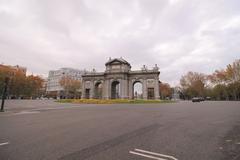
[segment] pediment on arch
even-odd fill
[[[122,63],[118,61],[115,61],[109,64],[114,65],[118,65],[122,64]]]
[[[125,64],[130,65],[127,61],[122,58],[114,58],[116,59],[112,59],[108,61],[105,65],[116,65]]]

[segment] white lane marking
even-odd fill
[[[178,160],[178,159],[172,156],[161,154],[157,153],[144,150],[140,149],[134,149],[134,151],[129,151],[129,153],[145,157],[158,160],[169,160],[169,159],[174,160]],[[165,159],[166,157],[167,159]]]
[[[0,143],[0,146],[6,145],[10,143],[8,142],[3,142],[5,143]]]
[[[12,115],[17,115],[28,114],[32,114],[41,113],[38,111],[20,111],[22,112],[15,113]]]
[[[30,110],[32,111],[36,111],[49,110],[55,110],[64,109],[77,108],[81,108],[78,106],[68,106],[66,107],[56,107],[42,108],[38,108]]]
[[[54,110],[68,109],[73,108],[81,108],[78,106],[71,106],[67,107],[63,107],[49,108],[38,108],[27,110],[22,111],[15,113],[11,113],[7,115],[0,115],[3,116],[7,116],[5,117],[9,116],[22,115],[26,114],[30,114],[41,113],[41,111]]]
[[[129,152],[129,153],[137,155],[144,157],[145,157],[158,160],[167,160],[165,159],[161,159],[163,158],[156,157],[149,155],[144,154],[132,151]]]
[[[179,160],[175,158],[175,157],[167,155],[157,153],[143,150],[139,149],[135,149],[135,151],[136,151],[149,154],[157,156],[159,156],[172,159],[173,160]]]

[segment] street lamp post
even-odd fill
[[[6,97],[7,90],[9,79],[9,77],[6,77],[5,80],[3,91],[2,95],[2,99],[1,108],[0,112],[4,112],[4,104]]]

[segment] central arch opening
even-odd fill
[[[118,81],[113,81],[111,87],[111,99],[116,99],[120,98],[120,82]]]
[[[137,81],[133,83],[133,99],[143,99],[143,86],[141,82],[139,81]]]
[[[103,86],[101,82],[97,82],[95,85],[95,98],[98,99],[102,99],[102,96]]]

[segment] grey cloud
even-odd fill
[[[212,0],[213,1],[204,0],[200,1],[196,0],[191,1],[183,0],[134,0],[130,1],[114,0],[106,0],[102,1],[94,0],[71,0],[67,1],[57,0],[30,1],[32,0],[14,1],[0,0],[0,62],[13,65],[17,64],[26,66],[30,72],[47,75],[48,70],[63,67],[70,67],[82,69],[92,69],[93,67],[100,71],[104,71],[104,64],[109,57],[122,57],[129,61],[132,65],[133,69],[139,69],[144,64],[150,68],[155,64],[159,64],[161,71],[160,80],[176,85],[181,75],[190,70],[206,73],[209,73],[219,68],[223,68],[237,58],[239,58],[240,44],[240,6],[239,1],[235,0],[224,1]]]

